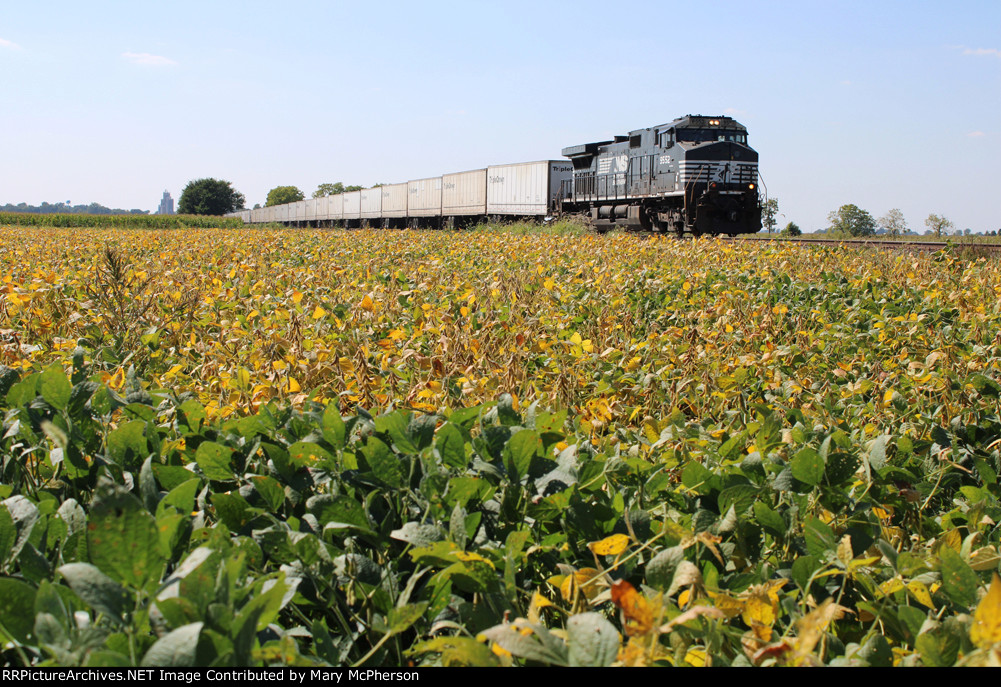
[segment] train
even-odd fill
[[[636,130],[610,140],[567,147],[561,151],[566,160],[547,160],[499,165],[356,191],[232,213],[248,224],[278,223],[290,226],[323,226],[405,228],[459,228],[482,222],[510,219],[535,219],[545,221],[566,216],[582,216],[598,232],[616,228],[682,235],[734,235],[758,232],[761,228],[762,194],[757,152],[748,146],[747,128],[728,116],[686,115],[663,125]]]

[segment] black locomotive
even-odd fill
[[[688,115],[663,125],[634,131],[612,140],[567,147],[561,153],[573,162],[573,179],[564,181],[559,200],[562,211],[589,215],[593,225],[599,231],[615,227],[662,232],[733,235],[758,232],[761,227],[761,206],[759,198],[758,154],[747,145],[747,129],[731,118]]]

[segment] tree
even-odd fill
[[[797,224],[793,222],[789,222],[786,226],[782,231],[782,235],[791,236],[799,236],[803,233],[800,228]]]
[[[315,198],[342,194],[344,191],[344,186],[340,181],[335,183],[322,183],[318,186],[317,190],[313,192],[312,197]]]
[[[935,214],[930,214],[925,221],[925,225],[934,232],[937,237],[941,237],[943,231],[948,233],[948,230],[954,227],[954,223],[944,217],[941,217]]]
[[[266,205],[267,207],[286,204],[303,200],[305,197],[303,192],[295,186],[280,186],[270,190],[267,196]]]
[[[244,209],[245,199],[244,195],[236,191],[229,182],[210,178],[204,178],[189,182],[182,192],[178,204],[177,210],[179,214],[212,215],[220,215]]]
[[[762,206],[762,224],[770,234],[773,231],[776,225],[776,217],[778,213],[778,198],[769,198]]]
[[[362,190],[364,187],[356,185],[346,186],[340,181],[335,183],[323,183],[318,186],[317,190],[313,192],[312,197],[317,198],[326,196],[339,195],[344,193]]]
[[[895,236],[904,234],[908,231],[905,219],[902,213],[899,209],[894,208],[887,212],[888,213],[878,220],[879,225],[888,235]]]
[[[853,204],[842,205],[836,212],[829,213],[828,218],[830,224],[828,232],[838,234],[845,234],[856,237],[863,236],[871,236],[875,234],[876,222],[868,212],[859,208]]]

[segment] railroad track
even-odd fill
[[[886,241],[867,239],[823,239],[780,237],[737,237],[719,236],[719,240],[732,241],[757,241],[805,244],[820,246],[847,246],[889,250],[938,251],[950,247],[958,251],[971,251],[978,254],[996,254],[1001,253],[1001,244],[936,242],[924,241]]]

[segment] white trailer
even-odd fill
[[[442,213],[444,217],[478,215],[485,215],[487,211],[487,169],[481,169],[464,172],[442,175]]]
[[[342,194],[343,200],[343,218],[346,222],[354,220],[360,220],[361,214],[361,191],[356,191]]]
[[[408,217],[437,217],[441,216],[442,190],[442,177],[435,177],[408,181]]]
[[[407,216],[408,204],[408,183],[400,183],[382,186],[380,189],[382,197],[382,218],[404,218]]]
[[[382,216],[382,192],[381,188],[364,189],[360,191],[360,217],[367,220],[378,219]]]
[[[344,198],[343,194],[329,196],[329,206],[328,211],[329,219],[336,221],[342,221],[344,218],[343,208],[344,202]]]
[[[315,218],[319,221],[325,221],[330,219],[329,214],[329,196],[323,196],[318,198],[314,199],[315,207]]]
[[[574,169],[569,161],[544,160],[533,162],[493,166],[487,167],[487,214],[492,215],[527,216],[545,216],[550,212],[559,193],[564,180],[572,179]]]

